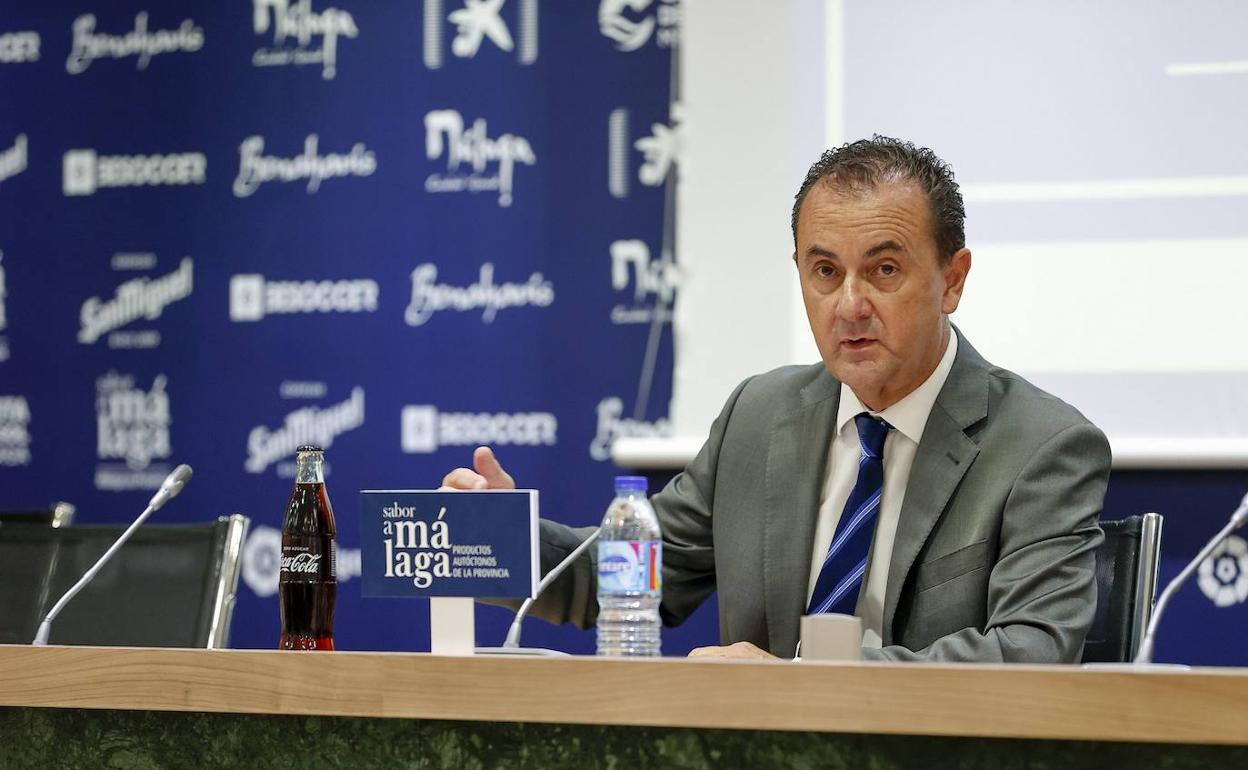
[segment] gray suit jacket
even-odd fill
[[[866,659],[969,661],[1077,662],[1095,609],[1095,551],[1103,536],[1097,524],[1109,473],[1110,451],[1104,435],[1071,407],[1008,371],[990,365],[961,336],[954,365],[931,413],[914,460],[895,537],[886,590],[882,650],[863,650]],[[669,626],[681,622],[712,592],[718,590],[721,642],[749,641],[782,657],[794,655],[806,600],[815,526],[841,385],[819,365],[782,368],[745,381],[733,392],[696,458],[652,500],[660,518],[664,541],[662,616]],[[534,613],[549,620],[593,626],[597,613],[594,559],[586,557],[562,576],[535,605]],[[549,569],[589,532],[543,521],[543,569]]]

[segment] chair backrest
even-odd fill
[[[138,529],[89,585],[66,606],[52,625],[49,644],[215,648],[226,646],[241,562],[239,558],[249,519],[236,514],[204,525],[153,525]],[[23,525],[0,528],[0,643],[30,643],[42,617],[124,531],[125,526],[54,527]]]
[[[1161,536],[1162,518],[1160,514],[1148,513],[1113,521],[1102,521],[1100,525],[1105,533],[1105,539],[1096,554],[1097,609],[1084,647],[1082,662],[1128,662],[1134,658],[1151,616],[1155,599]]]
[[[65,502],[56,502],[45,508],[0,510],[0,527],[9,524],[28,524],[49,525],[53,527],[69,526],[72,522],[76,509],[72,504]]]

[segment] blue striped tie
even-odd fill
[[[892,426],[884,420],[874,418],[864,411],[855,417],[861,452],[857,481],[846,503],[819,574],[806,614],[832,613],[853,614],[866,567],[882,494],[883,480],[883,450],[886,437]]]

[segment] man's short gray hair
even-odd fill
[[[795,198],[791,222],[795,246],[799,213],[810,189],[823,179],[836,188],[852,193],[869,191],[884,183],[914,183],[925,195],[929,203],[934,229],[933,233],[941,263],[947,263],[956,252],[965,247],[965,211],[962,197],[951,168],[930,149],[917,147],[911,142],[875,134],[871,139],[858,140],[827,151],[811,166]]]

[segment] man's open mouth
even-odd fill
[[[877,342],[872,338],[850,338],[841,340],[841,345],[850,350],[862,350]]]

